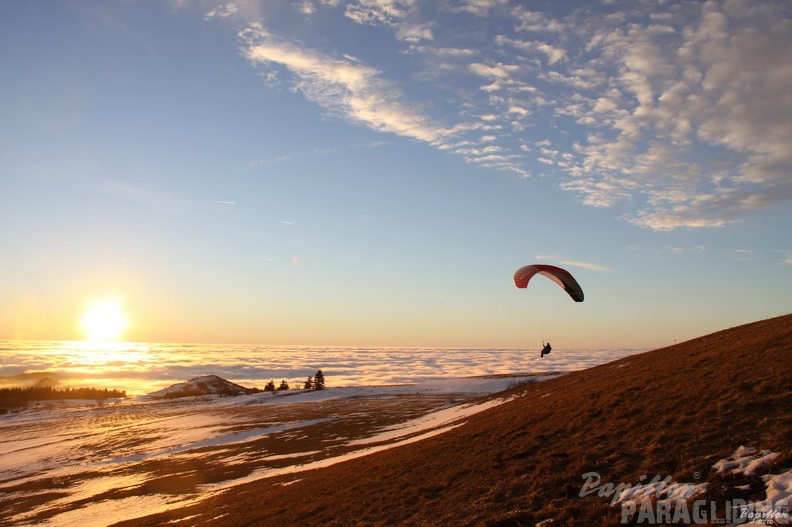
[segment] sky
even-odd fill
[[[550,338],[555,348],[659,347],[748,322],[792,312],[792,7],[787,0],[537,2],[494,0],[210,1],[206,0],[14,0],[0,3],[0,273],[0,339],[83,339],[80,320],[95,301],[117,302],[128,322],[122,338],[133,341],[437,347],[537,347]],[[577,304],[541,275],[519,290],[511,279],[518,267],[533,263],[557,264],[576,276],[587,297]]]

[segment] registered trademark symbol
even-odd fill
[[[701,478],[701,474],[698,472],[694,472],[693,476],[695,480],[699,480]]]

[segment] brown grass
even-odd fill
[[[552,517],[554,525],[619,525],[620,511],[596,494],[580,498],[584,472],[597,471],[604,482],[637,484],[641,476],[669,475],[680,482],[711,481],[711,498],[763,499],[762,486],[757,478],[715,476],[711,467],[716,460],[730,456],[741,444],[782,453],[776,468],[792,463],[792,314],[735,328],[543,382],[514,389],[519,398],[472,417],[466,425],[430,439],[299,475],[261,480],[231,489],[222,495],[189,507],[119,524],[125,526],[175,525],[179,526],[370,525],[527,526]],[[751,484],[751,490],[734,491],[734,484]],[[300,480],[285,486],[278,483]]]

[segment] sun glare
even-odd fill
[[[101,300],[96,300],[91,303],[83,315],[81,320],[86,340],[93,341],[115,341],[121,338],[124,330],[128,324],[127,319],[123,312],[121,304],[118,300],[112,299],[105,299]]]

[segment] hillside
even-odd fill
[[[709,482],[708,500],[764,500],[764,484],[758,476],[725,476],[716,474],[712,464],[733,454],[741,445],[781,453],[765,471],[792,467],[792,326],[792,314],[735,328],[514,390],[516,399],[470,418],[467,424],[433,438],[314,471],[251,482],[196,505],[118,525],[232,526],[257,525],[531,525],[553,518],[552,525],[620,525],[620,510],[595,493],[580,498],[585,473],[597,472],[604,482],[637,484],[655,476],[681,482]]]
[[[253,390],[231,382],[214,375],[206,375],[204,376],[196,377],[185,382],[175,384],[162,390],[148,394],[148,397],[155,399],[167,399],[211,395],[232,396],[252,393]]]

